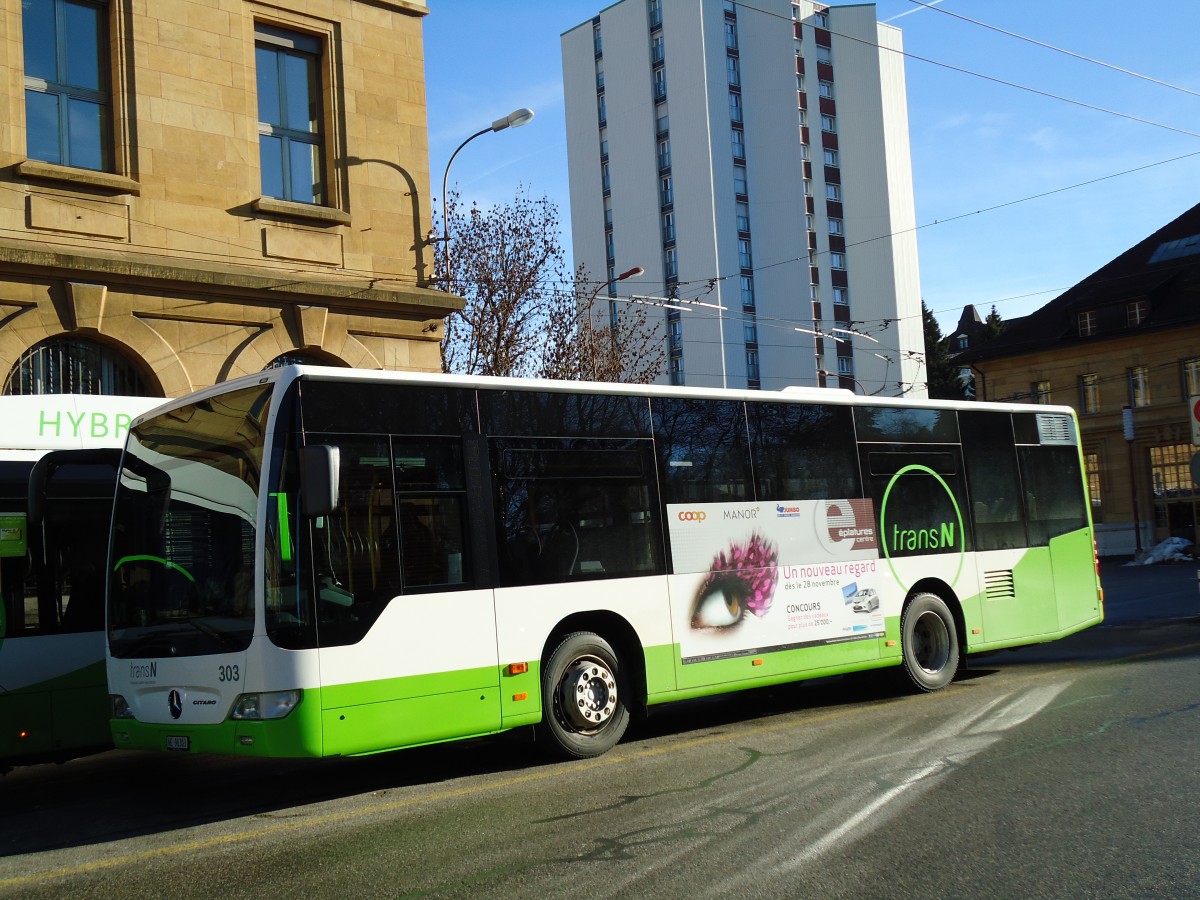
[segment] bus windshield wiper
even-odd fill
[[[182,620],[202,633],[219,641],[229,650],[234,651],[242,649],[239,640],[231,634],[206,623],[197,618],[190,618]]]
[[[171,639],[180,633],[179,629],[173,628],[169,630],[156,631],[131,639],[128,646],[124,646],[125,639],[110,639],[110,647],[115,641],[119,651],[119,655],[114,649],[114,655],[120,658],[130,658],[160,642],[168,643]],[[170,656],[176,656],[176,650],[175,646],[169,646]]]

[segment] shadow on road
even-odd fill
[[[454,743],[357,758],[293,761],[259,760],[114,751],[64,764],[24,767],[0,779],[0,857],[94,844],[286,810],[348,797],[455,782],[551,764],[522,734]],[[963,688],[1012,668],[1061,663],[1106,664],[1139,661],[1147,656],[1200,655],[1200,633],[1195,566],[1134,570],[1103,567],[1108,613],[1106,623],[1057,642],[972,658],[956,684]],[[710,735],[725,728],[808,710],[907,702],[909,696],[893,669],[784,685],[665,705],[631,727],[626,745]]]

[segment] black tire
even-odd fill
[[[542,666],[542,696],[543,718],[537,729],[538,740],[556,757],[571,759],[581,759],[599,756],[617,744],[628,726],[629,714],[625,698],[628,692],[619,657],[607,641],[592,632],[575,632],[564,637]]]
[[[921,593],[914,596],[905,609],[901,621],[902,667],[912,685],[921,692],[937,691],[950,684],[958,670],[960,662],[960,651],[957,631],[952,613],[947,605],[939,596],[929,593]]]

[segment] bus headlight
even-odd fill
[[[129,705],[123,696],[118,694],[110,694],[111,708],[111,717],[115,719],[133,719],[134,715]]]
[[[258,720],[277,719],[285,717],[294,709],[301,699],[302,691],[298,689],[283,691],[240,694],[229,717],[236,720]]]

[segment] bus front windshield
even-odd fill
[[[232,392],[172,410],[131,429],[116,494],[109,575],[108,637],[112,655],[119,658],[203,655],[243,650],[250,644],[254,621],[253,565],[257,507],[271,385]]]

